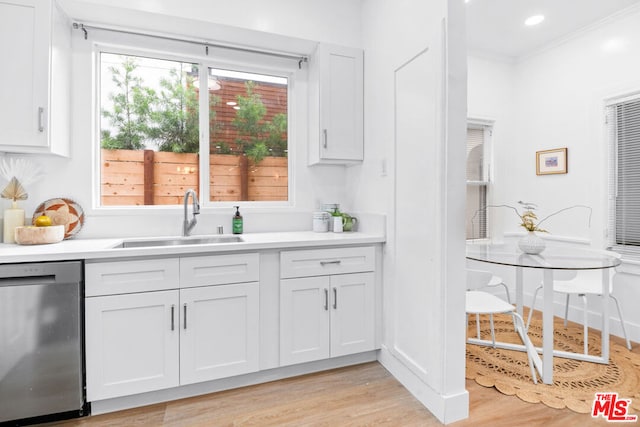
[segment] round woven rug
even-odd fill
[[[524,401],[532,403],[542,403],[550,407],[559,409],[566,408],[581,413],[590,413],[596,393],[617,392],[620,398],[632,399],[631,406],[636,412],[640,411],[640,355],[630,352],[626,347],[610,342],[610,361],[608,365],[554,357],[554,382],[550,385],[544,384],[538,377],[538,385],[533,383],[526,353],[470,344],[466,344],[466,378],[474,380],[480,385],[487,387],[494,387],[503,394],[516,396]],[[570,324],[565,328],[561,320],[554,324],[554,345],[556,349],[583,353],[583,333],[581,325]],[[496,340],[521,344],[521,340],[515,332],[511,315],[496,315],[494,319],[496,334]],[[529,335],[534,345],[541,346],[542,340],[541,318],[534,318],[529,329]],[[599,355],[601,346],[599,331],[589,331],[589,354]],[[483,339],[490,339],[490,325],[488,316],[480,316],[481,335]],[[475,315],[469,318],[468,337],[476,337]]]

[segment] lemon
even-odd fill
[[[51,218],[45,215],[42,215],[37,217],[34,221],[34,225],[40,227],[42,227],[51,226],[52,224]]]

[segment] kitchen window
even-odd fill
[[[609,146],[609,245],[618,251],[640,255],[640,94],[609,102],[606,108],[606,124]]]
[[[97,149],[100,163],[97,169],[97,206],[102,207],[181,205],[186,189],[194,188],[207,207],[240,202],[255,202],[259,205],[286,206],[290,199],[289,137],[292,133],[289,113],[293,79],[299,62],[288,60],[288,68],[270,66],[264,55],[242,52],[240,61],[237,53],[225,54],[224,49],[214,49],[206,58],[159,51],[146,51],[96,44],[98,101],[97,122]]]
[[[467,181],[466,204],[466,239],[482,239],[488,237],[487,205],[490,182],[489,164],[490,142],[492,131],[492,124],[470,121],[467,126],[467,144],[466,173]]]

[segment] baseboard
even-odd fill
[[[447,424],[468,418],[469,414],[469,393],[465,390],[460,393],[453,395],[443,395],[434,390],[418,378],[414,373],[383,346],[380,351],[378,360],[398,381],[442,423]]]
[[[377,360],[377,350],[362,353],[272,369],[211,381],[133,395],[91,402],[91,415],[95,415],[133,408],[221,391],[278,380],[291,377],[369,362]]]

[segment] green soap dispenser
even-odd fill
[[[243,218],[239,211],[239,206],[233,206],[237,209],[233,217],[232,222],[232,230],[233,234],[242,234],[243,232]]]

